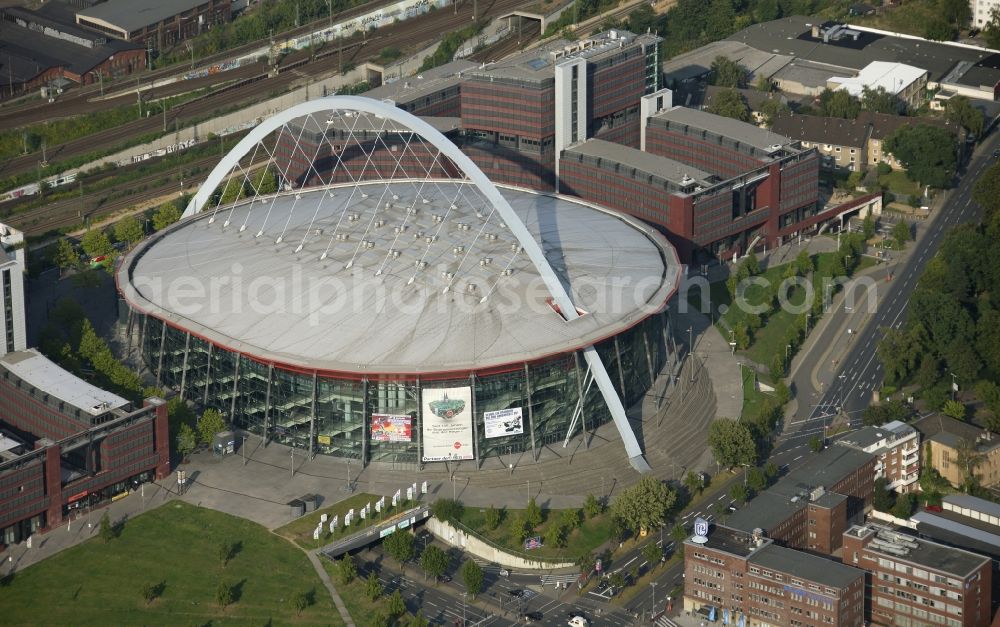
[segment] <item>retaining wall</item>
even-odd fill
[[[576,565],[572,562],[546,562],[527,559],[505,552],[468,533],[458,529],[447,523],[432,517],[426,521],[426,528],[439,539],[452,546],[457,547],[475,556],[508,568],[529,569],[541,570],[546,569],[560,569],[571,568]]]

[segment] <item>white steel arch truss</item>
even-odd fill
[[[321,141],[311,155],[301,146],[306,124],[294,129],[289,123],[303,117],[322,129],[334,124],[347,135],[347,142],[336,150],[335,170],[342,165],[341,156],[345,147],[358,148],[365,157],[361,170],[356,177],[346,165],[341,170],[354,185],[345,190],[343,186],[328,191],[330,195],[345,193],[350,194],[321,258],[325,259],[355,196],[369,197],[359,183],[385,182],[366,229],[375,227],[378,206],[391,204],[389,182],[407,182],[415,187],[414,205],[421,199],[426,202],[425,188],[439,186],[430,171],[449,162],[464,176],[441,221],[461,202],[474,208],[476,217],[483,221],[471,246],[455,249],[459,268],[463,267],[489,221],[498,215],[501,225],[518,241],[504,267],[504,273],[521,253],[528,256],[568,325],[580,316],[561,278],[553,269],[541,247],[507,201],[473,161],[431,124],[387,102],[356,96],[331,96],[301,103],[278,113],[258,124],[216,165],[184,211],[184,218],[211,209],[211,222],[221,217],[228,228],[236,205],[248,203],[246,198],[234,200],[229,208],[221,201],[210,207],[213,192],[223,183],[228,187],[233,181],[254,193],[248,202],[266,205],[266,216],[256,237],[271,236],[269,225],[276,227],[275,244],[282,243],[291,214],[284,219],[270,216],[276,195],[260,195],[260,181],[254,178],[254,172],[260,168],[259,153],[264,152],[265,167],[276,166],[279,182],[288,190],[293,186],[288,176],[293,158],[299,157],[310,165],[303,176],[323,178],[315,165]],[[582,350],[592,376],[606,403],[624,444],[631,466],[643,474],[651,470],[629,422],[621,399],[595,347],[591,344]],[[402,133],[408,137],[390,172],[382,172],[372,160],[379,147],[393,154],[383,137],[384,133]],[[410,142],[415,136],[423,139],[435,153],[430,167],[424,167]],[[407,172],[402,163],[408,152],[423,169],[417,176]],[[302,251],[318,211],[318,206],[312,208],[313,219],[294,252]],[[291,142],[292,154],[278,155],[281,142]],[[360,133],[373,145],[368,152],[359,138]],[[445,292],[452,287],[454,276],[445,277]],[[487,287],[482,298],[486,302],[496,284]],[[296,211],[300,196],[297,192],[290,212]],[[406,229],[405,219],[397,228],[397,234]],[[438,187],[436,196],[443,199],[447,194]],[[380,274],[387,261],[386,256],[376,274]],[[345,267],[350,269],[354,257]],[[416,210],[411,206],[406,215]]]

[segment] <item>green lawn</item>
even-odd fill
[[[920,36],[924,36],[927,23],[939,17],[938,0],[911,0],[901,6],[886,8],[881,15],[876,15],[864,17],[850,17],[851,23],[876,28]]]
[[[886,187],[893,193],[905,194],[909,196],[918,196],[922,194],[923,190],[918,183],[907,178],[906,173],[897,169],[887,174],[878,176],[878,182]]]
[[[753,419],[758,415],[768,395],[756,389],[754,371],[748,367],[742,367],[743,393],[744,399],[742,415],[744,419]]]
[[[3,623],[11,625],[195,625],[228,623],[235,624],[342,624],[327,592],[303,552],[256,523],[175,500],[126,522],[120,536],[107,543],[96,537],[15,574],[0,585],[0,605],[3,609]],[[236,586],[237,600],[223,611],[216,603],[215,594],[220,579]],[[287,601],[297,592],[311,593],[315,602],[297,617]],[[162,585],[162,595],[148,605],[141,597],[140,588],[146,583]],[[239,543],[239,550],[224,568],[218,554],[222,542]],[[61,528],[50,533],[66,533]]]
[[[402,502],[398,508],[391,508],[391,495],[386,498],[386,508],[380,515],[374,511],[375,503],[381,496],[363,493],[359,493],[331,506],[319,509],[303,516],[275,530],[276,533],[291,540],[303,548],[310,549],[320,548],[343,537],[357,532],[373,524],[413,507],[413,503]],[[313,540],[313,533],[325,512],[329,517],[319,540]],[[360,519],[359,510],[369,503],[372,503],[371,517],[365,520]],[[344,527],[345,514],[352,508],[356,511],[350,527]],[[329,531],[329,521],[335,514],[339,517],[337,528],[332,535]]]
[[[494,530],[487,530],[484,518],[485,509],[467,507],[462,519],[462,523],[494,543],[520,554],[542,558],[562,558],[571,562],[582,556],[594,551],[610,538],[611,517],[608,511],[591,519],[584,520],[583,524],[568,534],[566,547],[561,548],[546,545],[526,552],[523,545],[512,536],[509,522],[524,511],[520,509],[515,510],[507,509],[498,528]],[[550,525],[558,521],[562,510],[548,510],[545,519],[532,535],[544,537]]]

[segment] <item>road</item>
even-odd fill
[[[595,626],[631,627],[634,623],[633,619],[620,610],[579,600],[571,584],[569,590],[557,590],[552,586],[542,586],[539,574],[513,572],[506,576],[500,576],[500,567],[480,562],[485,573],[483,590],[475,604],[462,595],[466,592],[458,570],[465,557],[454,559],[447,573],[449,579],[435,585],[425,580],[417,563],[408,564],[405,574],[400,574],[392,560],[385,555],[380,546],[375,546],[358,556],[358,572],[361,577],[367,577],[369,572],[376,572],[387,595],[399,589],[410,611],[420,610],[423,616],[434,624],[452,625],[461,623],[464,615],[466,625],[473,625],[492,616],[492,620],[483,624],[506,626],[525,623],[517,619],[525,612],[542,613],[542,619],[531,623],[544,627],[565,627],[569,612],[579,613],[590,619]],[[448,546],[440,545],[443,550],[449,550]]]
[[[862,411],[871,403],[873,391],[880,387],[883,376],[882,366],[876,355],[876,349],[885,328],[898,328],[905,322],[908,303],[919,278],[928,262],[936,253],[947,230],[959,224],[980,219],[980,209],[972,199],[972,190],[981,173],[996,160],[990,155],[1000,144],[1000,137],[992,133],[971,158],[958,184],[926,223],[920,225],[919,239],[905,260],[874,273],[877,289],[886,291],[874,312],[846,312],[842,306],[830,313],[835,317],[827,327],[828,332],[837,333],[843,328],[843,320],[863,320],[863,325],[853,329],[847,351],[834,365],[821,364],[830,381],[817,392],[808,379],[818,360],[837,356],[819,354],[819,348],[808,356],[794,381],[800,409],[776,444],[771,460],[780,465],[796,462],[808,452],[807,443],[810,438],[822,434],[826,425],[839,414],[845,414],[852,428],[860,427]],[[887,271],[892,271],[892,280],[888,282],[883,279]],[[817,347],[828,346],[827,340],[815,343]]]

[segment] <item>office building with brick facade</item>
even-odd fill
[[[169,448],[167,406],[161,399],[147,399],[142,408],[135,408],[126,400],[75,377],[33,349],[8,353],[0,359],[0,547],[22,541],[34,533],[48,530],[60,524],[72,510],[97,504],[126,493],[145,480],[164,478],[169,472]]]
[[[732,625],[742,624],[750,626],[775,625],[799,627],[818,625],[854,627],[863,625],[865,571],[823,558],[777,545],[759,530],[750,533],[715,524],[704,537],[695,536],[684,542],[684,609],[704,618]]]
[[[991,623],[991,561],[989,557],[897,532],[878,525],[854,526],[843,535],[843,563],[869,571],[866,594],[868,620],[875,625],[890,625],[904,627],[931,625],[943,625],[947,627],[985,627]]]
[[[732,514],[727,521],[728,526],[748,532],[758,528],[777,543],[791,548],[802,549],[826,555],[832,554],[840,548],[843,532],[853,523],[861,522],[872,503],[876,462],[875,456],[849,447],[832,446],[814,455],[801,467],[793,471]]]

